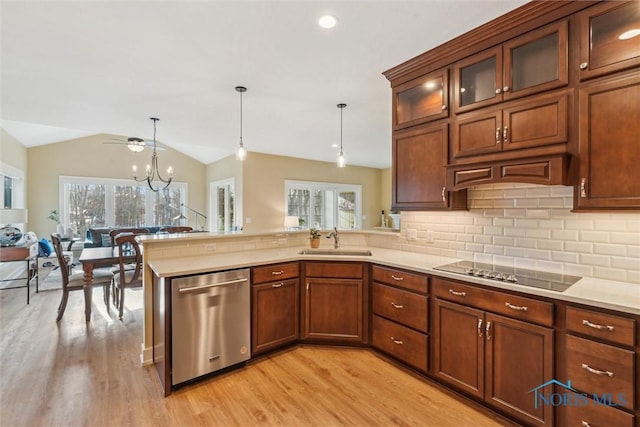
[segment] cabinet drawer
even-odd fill
[[[398,270],[385,268],[377,266],[373,266],[372,271],[373,281],[379,282],[407,289],[426,294],[428,290],[428,280],[427,276],[409,273]]]
[[[586,310],[573,307],[567,307],[566,316],[566,326],[567,330],[597,338],[628,346],[634,346],[635,328],[635,320],[613,315]]]
[[[423,371],[427,371],[427,336],[398,324],[374,315],[373,318],[373,346],[385,352],[406,363]]]
[[[554,308],[553,304],[528,298],[480,288],[455,282],[434,278],[433,281],[433,292],[436,297],[503,315],[550,327],[553,326],[553,316]]]
[[[309,277],[340,278],[363,278],[363,267],[362,263],[357,263],[331,262],[327,263],[321,262],[307,262],[305,265],[305,275]]]
[[[593,401],[589,401],[583,406],[577,406],[567,405],[563,407],[565,421],[564,425],[569,426],[587,426],[596,427],[600,426],[633,427],[635,417],[621,410],[605,405],[597,404]]]
[[[567,378],[570,378],[575,389],[591,394],[596,393],[600,396],[606,393],[611,394],[613,402],[633,410],[634,400],[634,353],[630,351],[585,339],[567,335],[566,340],[566,368]]]
[[[297,262],[288,263],[276,264],[253,268],[253,284],[256,284],[287,279],[297,277],[299,276],[299,266]]]
[[[372,288],[373,294],[373,311],[374,313],[418,330],[427,334],[427,314],[428,310],[427,305],[427,297],[410,292],[376,283],[374,283]]]

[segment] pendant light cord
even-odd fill
[[[243,106],[242,102],[243,96],[243,91],[240,91],[240,139],[242,142],[242,137],[243,111]]]

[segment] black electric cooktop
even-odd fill
[[[551,273],[533,270],[469,261],[460,261],[458,262],[435,267],[434,269],[463,275],[476,277],[503,282],[544,289],[560,292],[563,292],[576,282],[582,277],[563,274]]]

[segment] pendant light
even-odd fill
[[[343,152],[342,133],[342,123],[343,125],[342,113],[343,109],[347,106],[345,103],[341,103],[336,106],[340,109],[340,151],[337,158],[337,166],[341,168],[345,167],[346,166],[346,162],[345,157]]]
[[[246,158],[247,153],[245,148],[243,144],[242,129],[242,116],[243,112],[242,103],[242,94],[247,91],[247,88],[242,86],[238,86],[234,89],[240,93],[240,140],[238,148],[236,152],[236,156],[237,160],[244,161]]]
[[[150,120],[152,120],[154,129],[153,136],[153,151],[151,160],[151,164],[146,166],[146,177],[138,179],[137,176],[137,167],[133,165],[133,176],[135,181],[140,182],[146,181],[150,189],[155,192],[162,190],[168,187],[172,181],[173,177],[173,171],[171,167],[167,168],[168,179],[164,179],[160,174],[158,166],[158,161],[156,149],[156,123],[160,118],[151,117]],[[158,187],[154,187],[153,183],[157,181],[161,183]]]

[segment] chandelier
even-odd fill
[[[137,174],[137,167],[133,165],[133,176],[135,181],[140,182],[146,181],[150,189],[155,192],[165,189],[169,186],[173,178],[173,171],[171,167],[167,168],[168,179],[164,179],[160,174],[158,166],[158,158],[156,150],[156,123],[160,118],[151,117],[150,120],[152,120],[154,129],[153,136],[153,151],[151,160],[151,164],[146,166],[146,176],[142,178],[138,179]],[[154,187],[154,182],[159,182],[160,184],[156,187]]]

